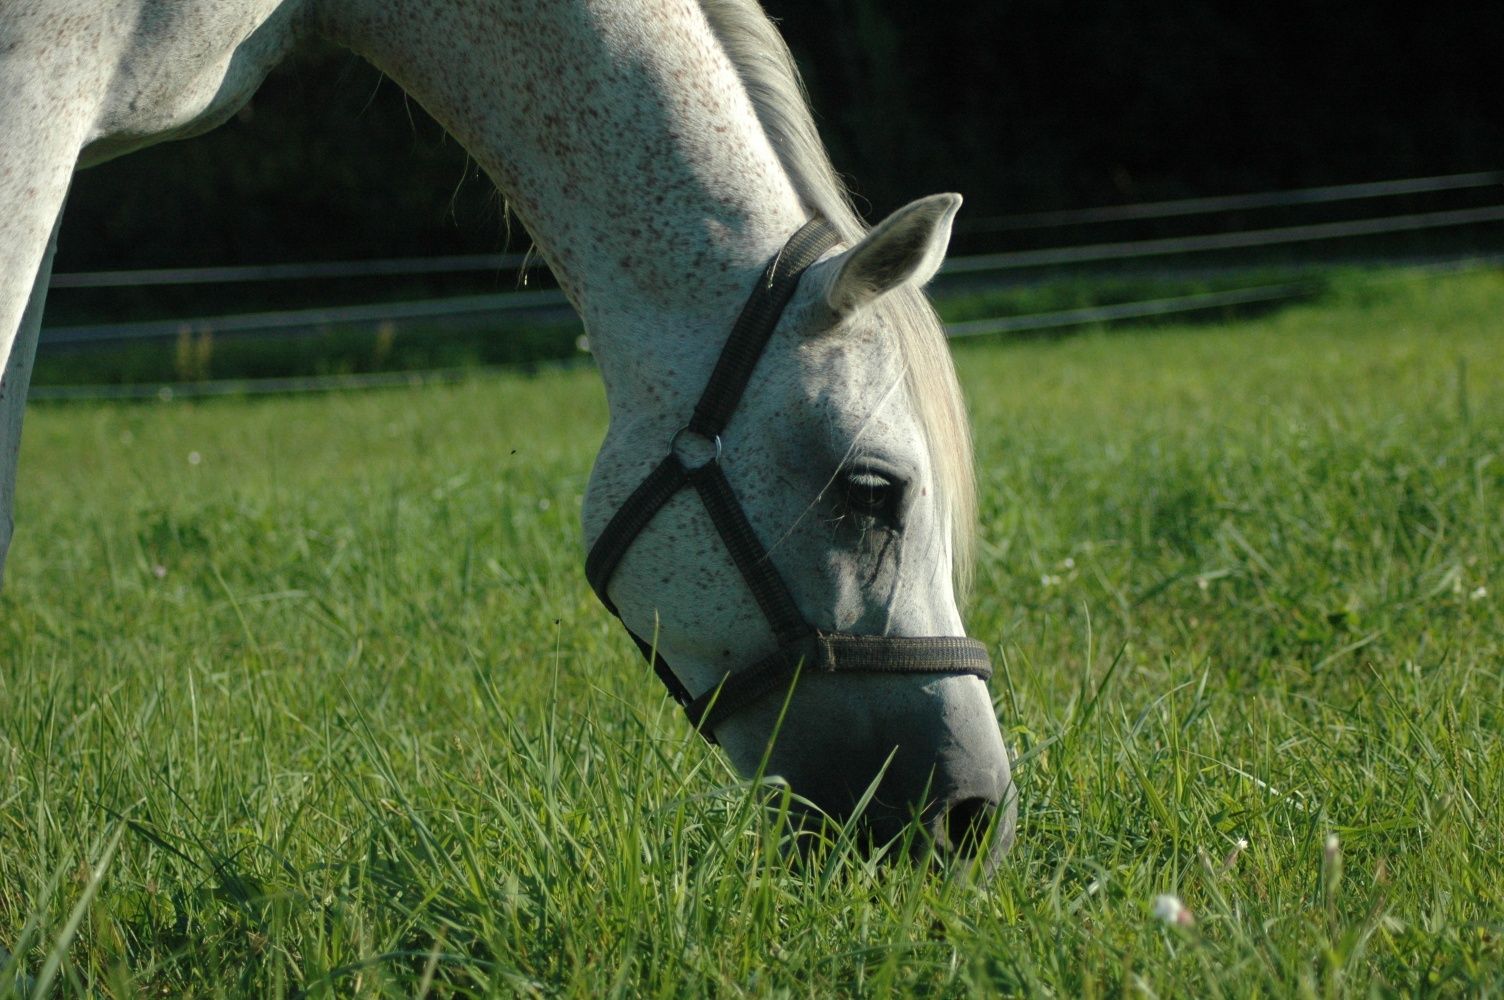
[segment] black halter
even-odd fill
[[[590,550],[585,567],[589,582],[607,609],[621,617],[606,592],[618,563],[659,510],[685,485],[693,486],[775,636],[778,651],[752,665],[727,674],[717,686],[695,698],[647,641],[628,630],[644,655],[702,735],[714,743],[713,729],[732,715],[791,681],[798,669],[831,672],[968,674],[987,680],[992,672],[985,646],[965,637],[895,637],[821,632],[803,618],[792,595],[749,522],[721,466],[721,432],[732,417],[763,350],[806,269],[837,244],[839,236],[827,221],[817,217],[797,231],[767,266],[738,319],[689,422],[672,437],[667,455],[621,506]]]

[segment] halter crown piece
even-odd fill
[[[748,519],[723,470],[721,432],[730,421],[768,341],[805,270],[840,241],[829,222],[817,217],[800,228],[771,260],[743,308],[688,423],[672,436],[667,455],[631,494],[604,529],[586,557],[587,579],[607,610],[621,618],[607,591],[618,563],[661,508],[686,485],[693,486],[775,636],[778,651],[754,664],[728,673],[719,684],[696,698],[683,684],[649,642],[629,630],[630,635],[697,730],[713,744],[715,727],[757,700],[792,681],[802,665],[806,671],[888,674],[908,673],[973,675],[987,681],[992,672],[986,648],[975,640],[959,636],[900,637],[823,632],[805,619]]]

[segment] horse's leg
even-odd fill
[[[13,501],[24,408],[51,269],[61,215],[59,211],[8,352],[0,379],[0,583],[3,583],[6,557],[13,532]]]
[[[93,125],[103,71],[55,40],[51,45],[37,27],[50,21],[23,4],[17,15],[0,17],[0,240],[0,574],[12,534],[13,497],[23,412],[60,214],[79,153]]]

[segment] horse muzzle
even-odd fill
[[[734,762],[747,774],[761,768],[786,780],[798,804],[805,805],[800,824],[810,828],[829,816],[873,848],[907,843],[910,854],[931,854],[945,861],[976,862],[985,873],[994,869],[1014,840],[1017,807],[1009,757],[985,688],[971,677],[906,674],[836,676],[813,671],[800,673],[792,692],[782,697],[770,695],[722,721],[718,731],[722,744],[748,757]]]

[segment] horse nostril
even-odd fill
[[[964,857],[972,857],[979,853],[983,841],[990,828],[997,803],[989,799],[981,797],[969,797],[948,804],[935,822],[933,830],[938,847],[944,852]]]

